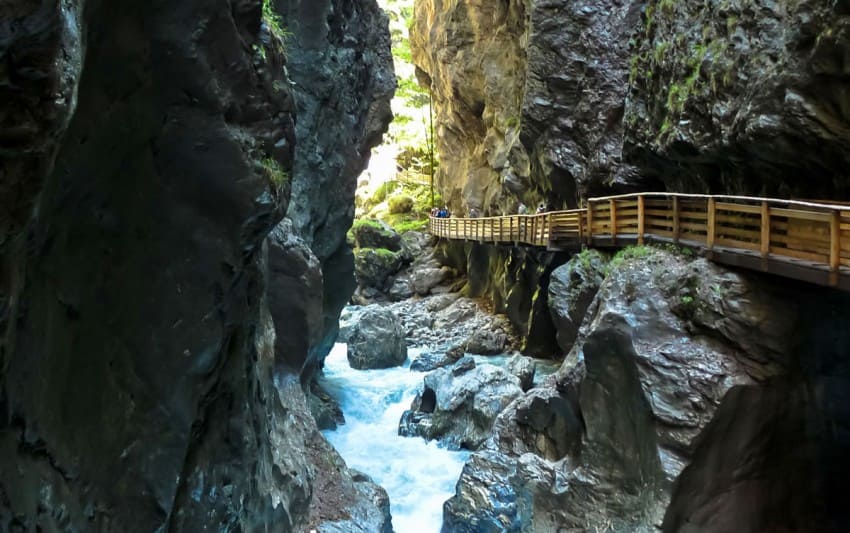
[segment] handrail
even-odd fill
[[[584,246],[618,246],[652,240],[679,243],[700,247],[730,263],[743,264],[765,271],[777,270],[780,274],[801,279],[820,279],[820,273],[829,273],[824,284],[838,285],[841,277],[845,277],[850,291],[850,207],[845,205],[744,196],[667,193],[633,193],[588,199],[586,208],[531,214],[466,218],[430,218],[429,229],[435,236],[496,244],[523,244],[551,249],[569,249]],[[808,274],[781,274],[801,269],[812,271]]]
[[[592,202],[615,200],[634,198],[641,196],[658,196],[683,198],[704,199],[713,198],[716,200],[725,200],[754,202],[767,202],[804,207],[834,209],[845,211],[850,210],[850,203],[846,204],[831,204],[823,202],[818,202],[799,200],[769,198],[767,197],[756,197],[729,195],[712,195],[685,193],[649,192],[647,193],[630,193],[619,195],[591,198],[586,201]]]

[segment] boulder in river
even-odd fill
[[[408,411],[403,414],[399,427],[399,434],[407,436],[420,436],[429,440],[438,439],[449,447],[475,450],[485,441],[498,414],[512,401],[522,393],[519,379],[500,368],[490,365],[476,366],[471,358],[465,357],[452,366],[440,368],[425,377],[423,392],[417,395]]]
[[[404,331],[401,322],[396,315],[389,310],[374,306],[363,310],[357,322],[351,329],[348,335],[348,348],[347,357],[352,368],[359,369],[375,369],[388,368],[401,365],[407,358],[407,350]]]
[[[527,391],[532,388],[536,371],[536,366],[533,359],[516,353],[507,363],[507,370],[519,379],[523,391]]]

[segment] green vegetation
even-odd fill
[[[292,35],[282,24],[282,20],[279,14],[275,12],[271,0],[263,0],[262,9],[262,18],[273,35],[285,43]]]
[[[402,234],[409,231],[426,231],[428,224],[428,220],[419,218],[416,219],[404,218],[403,217],[396,220],[390,220],[389,223],[397,232]]]
[[[398,87],[391,104],[394,118],[384,139],[384,145],[376,150],[373,160],[379,154],[385,154],[385,159],[394,159],[396,171],[387,171],[385,166],[375,173],[369,173],[369,182],[361,184],[358,189],[356,201],[359,217],[379,218],[392,226],[398,231],[424,228],[431,208],[443,201],[433,188],[433,176],[437,169],[438,162],[435,157],[430,88],[420,86],[415,74],[409,38],[410,27],[413,23],[413,0],[379,0],[379,4],[389,17],[392,50]]]
[[[612,269],[617,268],[627,261],[633,259],[643,259],[649,256],[653,253],[653,247],[646,245],[637,245],[633,246],[629,246],[618,251],[609,263],[609,270]]]
[[[289,174],[280,164],[277,160],[271,157],[268,157],[261,160],[261,164],[269,181],[277,187],[281,187],[290,182],[290,178]]]
[[[413,210],[414,204],[414,199],[410,196],[405,194],[401,194],[388,198],[388,208],[390,214],[400,214],[409,213]]]

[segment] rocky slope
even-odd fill
[[[288,23],[313,21],[312,29],[348,27],[346,34],[309,31],[310,41],[287,42],[262,19],[260,0],[218,3],[183,0],[166,4],[123,2],[6,3],[0,10],[0,56],[2,60],[0,162],[0,407],[0,529],[102,531],[200,530],[211,525],[222,530],[286,530],[307,528],[375,531],[389,528],[386,494],[360,474],[350,472],[317,432],[302,392],[299,375],[329,329],[321,321],[326,289],[319,270],[344,240],[344,223],[292,215],[312,249],[295,238],[291,226],[282,226],[266,239],[287,211],[291,187],[302,210],[316,199],[301,190],[303,155],[295,149],[297,137],[330,154],[338,141],[351,150],[334,156],[338,189],[345,192],[383,125],[387,49],[381,47],[387,29],[374,2],[313,2],[302,11],[294,9]],[[308,118],[295,129],[294,118],[305,104],[291,88],[291,81],[345,99],[325,109],[325,121],[350,123],[343,141],[331,136],[315,141],[320,128]],[[327,60],[348,57],[338,68],[353,76],[339,81],[345,92],[286,74],[287,55],[297,67],[301,46],[315,57],[342,38]],[[351,267],[334,266],[351,276]]]
[[[578,337],[559,374],[508,407],[498,418],[489,441],[468,461],[454,496],[445,506],[445,529],[453,532],[503,529],[511,531],[558,531],[560,527],[616,530],[721,531],[733,525],[755,531],[785,527],[827,530],[848,519],[829,492],[844,482],[827,461],[846,467],[842,434],[825,428],[848,423],[847,413],[837,409],[849,385],[846,335],[822,339],[823,328],[834,328],[833,319],[812,319],[816,309],[826,309],[836,321],[847,315],[848,298],[818,290],[801,299],[794,287],[737,274],[690,257],[650,250],[637,257],[613,262],[587,313]],[[554,313],[582,299],[581,290],[552,293]],[[803,391],[819,391],[809,397]]]

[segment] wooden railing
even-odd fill
[[[430,232],[440,237],[496,244],[530,245],[560,250],[589,246],[616,246],[653,241],[680,243],[704,249],[719,261],[830,285],[850,284],[850,205],[736,196],[715,196],[661,193],[643,193],[590,199],[585,209],[551,212],[535,215],[516,215],[470,219],[456,218],[431,218]]]

